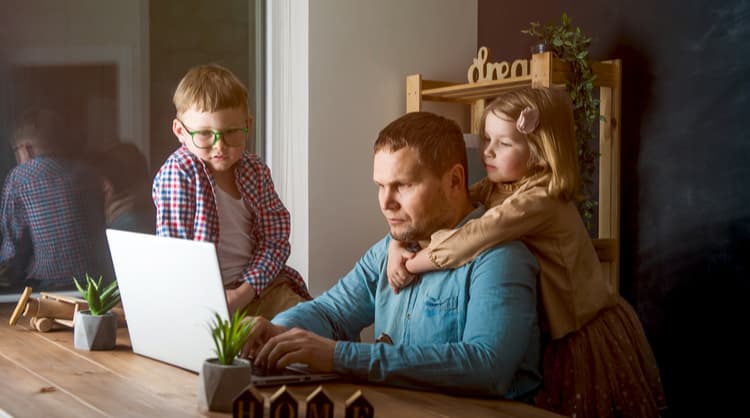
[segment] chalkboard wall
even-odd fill
[[[666,416],[681,416],[701,411],[715,416],[718,409],[740,408],[747,394],[739,391],[748,379],[748,350],[739,342],[749,328],[750,281],[750,169],[750,2],[743,0],[724,1],[717,5],[699,1],[585,0],[574,2],[528,0],[521,2],[479,0],[478,45],[490,47],[490,61],[506,61],[529,56],[532,39],[520,33],[533,21],[558,23],[564,10],[573,19],[573,23],[594,39],[591,50],[594,59],[622,58],[623,62],[621,293],[636,306],[659,362],[670,408]]]

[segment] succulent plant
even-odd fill
[[[117,282],[116,280],[107,285],[102,288],[102,276],[99,276],[98,280],[93,279],[88,273],[85,275],[86,281],[86,287],[82,286],[75,277],[73,277],[75,285],[83,298],[88,304],[89,310],[93,316],[97,316],[104,315],[120,302],[120,294]]]
[[[214,313],[214,317],[210,324],[210,330],[214,342],[216,355],[220,364],[225,365],[231,365],[244,346],[251,334],[254,324],[254,320],[242,321],[246,314],[245,310],[236,310],[230,319],[223,319],[218,313]]]

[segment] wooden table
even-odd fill
[[[197,416],[221,417],[230,415],[199,410],[197,398],[198,374],[133,354],[126,328],[119,330],[117,348],[111,351],[82,351],[74,349],[72,330],[66,329],[44,333],[31,330],[25,317],[15,327],[8,326],[8,320],[14,304],[0,304],[0,416],[33,417],[84,417],[95,416],[174,417]],[[560,416],[519,402],[457,397],[442,394],[391,388],[380,386],[341,382],[323,384],[324,388],[334,401],[335,416],[344,417],[344,401],[359,389],[373,405],[376,417],[527,417],[552,418]],[[295,385],[289,387],[292,395],[300,401],[300,417],[305,417],[304,400],[318,385]],[[268,416],[268,399],[278,388],[270,387],[259,390],[266,396],[266,416]]]

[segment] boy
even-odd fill
[[[201,65],[189,70],[177,86],[173,100],[177,112],[171,128],[181,145],[165,162],[154,179],[152,194],[156,208],[156,235],[212,242],[216,245],[230,313],[246,307],[249,313],[269,318],[291,306],[310,298],[303,280],[296,271],[285,265],[289,252],[290,216],[275,192],[268,167],[255,156],[245,151],[246,140],[252,127],[252,121],[247,104],[248,93],[241,81],[227,69],[217,65]]]

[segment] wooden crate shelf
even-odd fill
[[[621,59],[592,62],[591,67],[595,77],[594,86],[599,89],[599,109],[603,119],[599,122],[598,225],[598,235],[593,241],[601,262],[605,277],[612,282],[615,287],[619,286],[620,192],[620,151],[621,147],[620,126],[622,93],[621,92]],[[569,65],[555,57],[550,51],[531,55],[528,74],[516,75],[496,80],[482,81],[474,83],[460,83],[423,79],[421,74],[414,74],[406,76],[406,112],[421,111],[423,102],[450,102],[469,106],[471,115],[470,133],[478,134],[480,118],[487,103],[503,92],[523,87],[547,87],[555,85],[564,85],[570,74]]]

